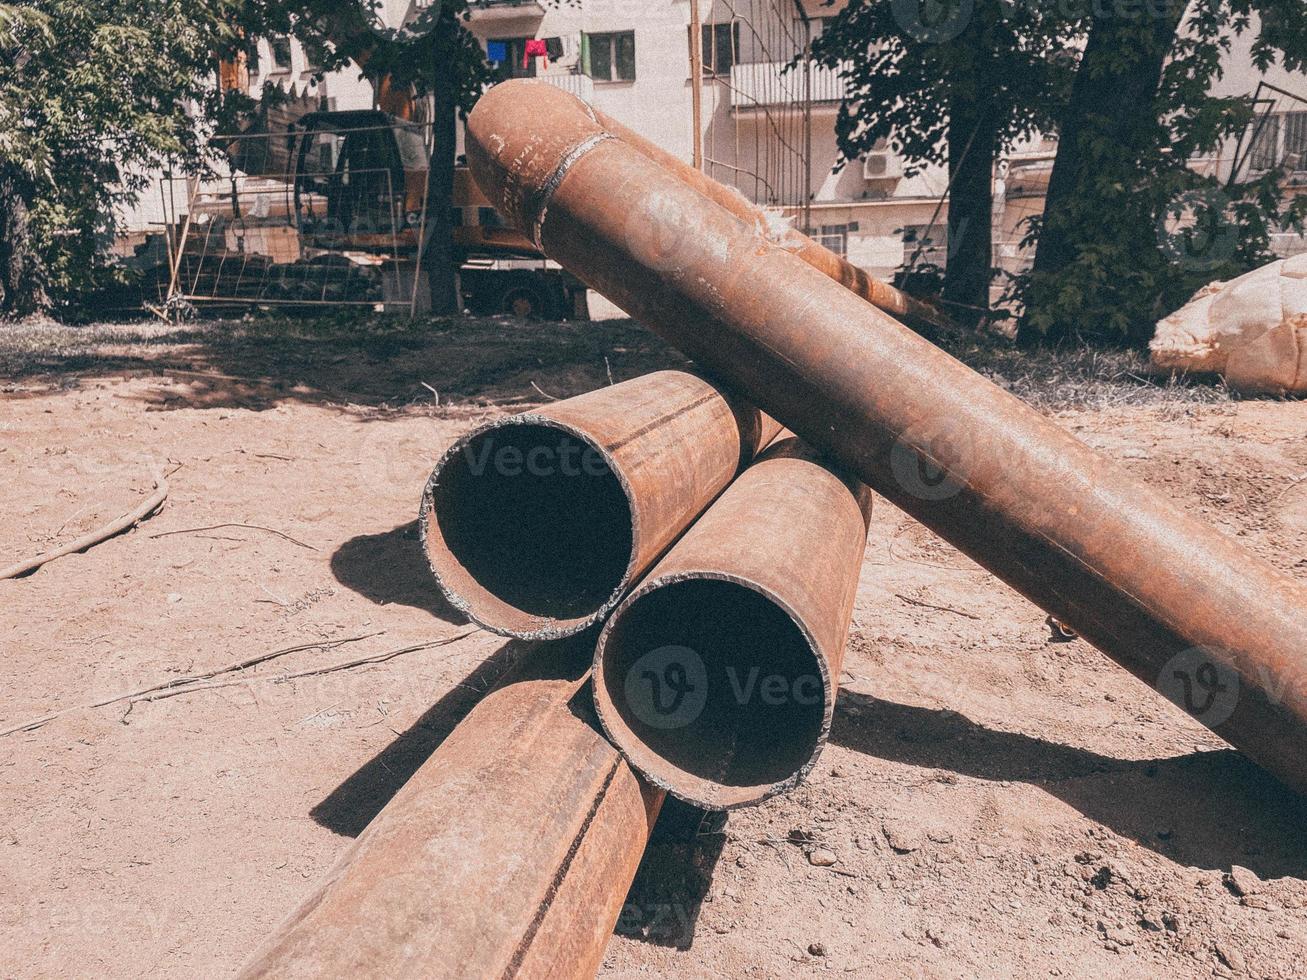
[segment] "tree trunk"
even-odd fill
[[[949,311],[960,321],[978,321],[990,307],[989,293],[992,273],[992,174],[997,145],[997,135],[993,120],[972,101],[957,100],[950,107],[948,135],[948,158],[950,182],[947,244],[948,254],[942,299],[957,306]]]
[[[31,183],[12,166],[0,164],[0,317],[17,317],[43,312],[49,308],[49,299],[42,280],[40,259],[33,251],[29,225],[30,202],[32,195]]]
[[[437,76],[433,93],[433,134],[432,155],[429,167],[427,196],[426,243],[424,254],[424,268],[429,278],[432,312],[438,315],[454,315],[462,312],[462,302],[458,281],[458,267],[453,241],[453,207],[454,175],[457,145],[457,82],[440,68],[453,64],[453,59],[437,46],[434,56],[437,60]]]
[[[1054,276],[1073,262],[1082,250],[1095,244],[1077,233],[1084,230],[1076,215],[1085,213],[1106,215],[1119,209],[1103,198],[1115,182],[1135,179],[1140,160],[1157,138],[1158,111],[1156,103],[1163,69],[1183,16],[1185,4],[1171,0],[1168,4],[1148,8],[1148,15],[1132,18],[1104,14],[1094,19],[1068,104],[1061,116],[1059,146],[1050,178],[1033,271],[1036,277]],[[1140,248],[1157,248],[1155,229],[1132,220],[1111,233],[1127,235]],[[1064,340],[1065,328],[1056,328],[1042,336],[1023,320],[1018,337],[1023,344]]]

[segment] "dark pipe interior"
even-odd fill
[[[618,480],[596,451],[562,430],[535,424],[506,426],[482,433],[446,464],[434,489],[434,517],[447,548],[478,584],[498,598],[530,614],[565,619],[588,616],[608,600],[619,587],[631,558],[633,537],[630,505]]]
[[[816,748],[824,716],[825,688],[815,655],[796,624],[785,611],[754,590],[731,582],[698,579],[679,582],[654,590],[631,604],[613,626],[605,646],[602,683],[629,730],[654,753],[684,772],[722,785],[748,787],[770,785],[792,776],[810,760]]]

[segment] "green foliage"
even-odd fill
[[[1066,44],[1071,33],[1061,4],[1030,0],[852,0],[826,25],[813,47],[817,61],[841,72],[847,93],[837,116],[836,129],[842,164],[886,144],[905,160],[908,177],[930,164],[948,164],[951,198],[948,221],[949,250],[941,297],[960,319],[971,319],[988,306],[992,278],[991,235],[992,190],[989,178],[996,157],[1022,139],[1053,126],[1051,111],[1063,98],[1072,78],[1074,59]]]
[[[107,257],[120,207],[146,190],[150,174],[166,167],[178,173],[204,173],[214,159],[208,137],[232,130],[255,106],[247,97],[218,91],[215,74],[220,59],[251,51],[261,36],[295,34],[326,72],[362,61],[370,78],[390,74],[397,85],[414,85],[421,94],[442,86],[452,88],[459,108],[469,109],[490,77],[479,47],[465,28],[467,0],[437,0],[403,31],[389,31],[378,25],[379,0],[21,0],[0,3],[0,315],[33,312],[50,305],[63,310],[121,275]]]
[[[236,4],[227,0],[26,0],[0,6],[0,205],[8,240],[2,246],[18,271],[0,279],[0,311],[27,313],[51,301],[59,307],[115,277],[104,253],[113,236],[115,208],[143,190],[146,171],[170,161],[197,168],[203,159],[204,120],[217,116],[220,107],[209,82],[217,52],[238,41]]]
[[[1253,112],[1250,99],[1210,96],[1234,37],[1252,30],[1253,63],[1261,70],[1276,62],[1293,71],[1307,66],[1307,5],[1300,0],[1162,0],[1144,3],[1061,3],[1044,0],[849,0],[814,45],[818,61],[841,70],[848,92],[836,121],[842,161],[857,159],[883,140],[908,163],[908,173],[948,161],[951,114],[997,121],[999,152],[1037,131],[1062,131],[1073,108],[1082,109],[1089,122],[1059,147],[1059,167],[1071,172],[1070,190],[1049,222],[1069,257],[1017,278],[1007,296],[1024,310],[1023,334],[1135,345],[1147,340],[1154,322],[1207,282],[1240,274],[1270,259],[1269,240],[1274,231],[1301,227],[1307,204],[1283,202],[1277,173],[1228,186],[1189,167],[1191,158],[1214,155],[1247,126]],[[1147,96],[1121,114],[1073,105],[1074,88],[1100,89],[1152,70]],[[1110,36],[1089,62],[1081,55],[1094,31]],[[1026,226],[1026,246],[1037,243],[1046,219],[1036,218]]]
[[[997,0],[852,0],[828,22],[812,48],[816,61],[841,71],[848,92],[837,117],[836,129],[843,163],[858,159],[883,139],[908,162],[909,175],[927,164],[945,163],[950,104],[967,103],[983,108],[997,123],[1000,149],[1052,125],[1051,112],[1065,96],[1075,62],[1067,46],[1067,20],[1058,12],[1066,4]]]
[[[1023,336],[1142,347],[1150,339],[1156,320],[1182,305],[1201,285],[1238,276],[1274,258],[1269,246],[1273,231],[1301,229],[1307,201],[1286,203],[1281,192],[1282,173],[1273,172],[1245,181],[1223,181],[1192,168],[1190,160],[1225,153],[1254,116],[1250,97],[1224,98],[1209,94],[1221,74],[1221,60],[1235,37],[1260,25],[1252,43],[1254,65],[1263,71],[1275,60],[1290,69],[1302,69],[1307,51],[1307,6],[1299,0],[1196,0],[1163,40],[1165,61],[1155,79],[1155,96],[1134,107],[1135,114],[1125,125],[1119,118],[1095,118],[1091,106],[1074,147],[1065,138],[1058,154],[1078,153],[1074,193],[1028,229],[1027,245],[1051,227],[1065,246],[1067,260],[1044,264],[1018,279],[1009,295],[1024,306]],[[1112,44],[1079,70],[1125,78],[1148,58],[1153,24],[1145,19],[1134,25],[1105,21],[1091,23],[1091,30],[1112,31]]]

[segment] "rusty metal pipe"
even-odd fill
[[[716,811],[755,804],[797,785],[815,765],[828,737],[866,542],[872,495],[864,485],[840,473],[792,436],[774,443],[707,511],[608,620],[597,645],[593,675],[595,702],[604,730],[648,781],[695,805]]]
[[[424,491],[419,520],[421,539],[437,582],[449,601],[480,625],[503,635],[529,639],[548,639],[577,634],[602,619],[642,575],[779,431],[778,424],[701,377],[682,371],[662,371],[482,426],[455,443],[440,459]]]
[[[756,223],[761,234],[882,310],[912,323],[946,332],[958,330],[957,325],[941,310],[869,275],[775,215],[771,215],[749,200],[737,189],[724,185],[582,100],[569,96],[606,131],[651,159],[712,201],[743,220]]]
[[[570,98],[511,81],[487,92],[469,120],[468,156],[475,179],[504,213],[543,243],[544,251],[810,442],[1141,678],[1300,792],[1307,792],[1307,588],[1133,478],[1051,421],[826,277],[604,130]]]
[[[460,724],[348,849],[331,873],[261,947],[240,974],[240,978],[405,977],[594,977],[642,856],[664,794],[642,782],[589,719],[588,649],[574,639],[523,659],[527,672],[488,696]]]

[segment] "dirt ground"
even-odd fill
[[[418,495],[432,462],[459,433],[483,419],[682,361],[629,322],[559,325],[492,320],[433,323],[256,320],[182,327],[0,327],[0,565],[33,555],[128,510],[151,490],[151,462],[165,466],[171,491],[164,509],[133,532],[0,587],[0,729],[66,710],[42,728],[0,736],[0,976],[229,976],[426,757],[511,653],[502,640],[471,630],[435,597],[413,534]],[[722,819],[669,805],[610,945],[603,976],[1301,976],[1307,959],[1307,838],[1304,807],[1280,786],[1083,642],[1053,643],[1041,612],[883,503],[874,518],[832,740],[812,781],[791,796]],[[1067,355],[1046,368],[981,346],[959,352],[1132,471],[1292,574],[1307,579],[1307,404],[1233,400],[1219,388],[1154,384],[1128,356]],[[306,644],[197,694],[87,709],[77,706]],[[439,643],[374,665],[289,677],[412,646]],[[837,856],[829,869],[807,860],[817,846]]]

